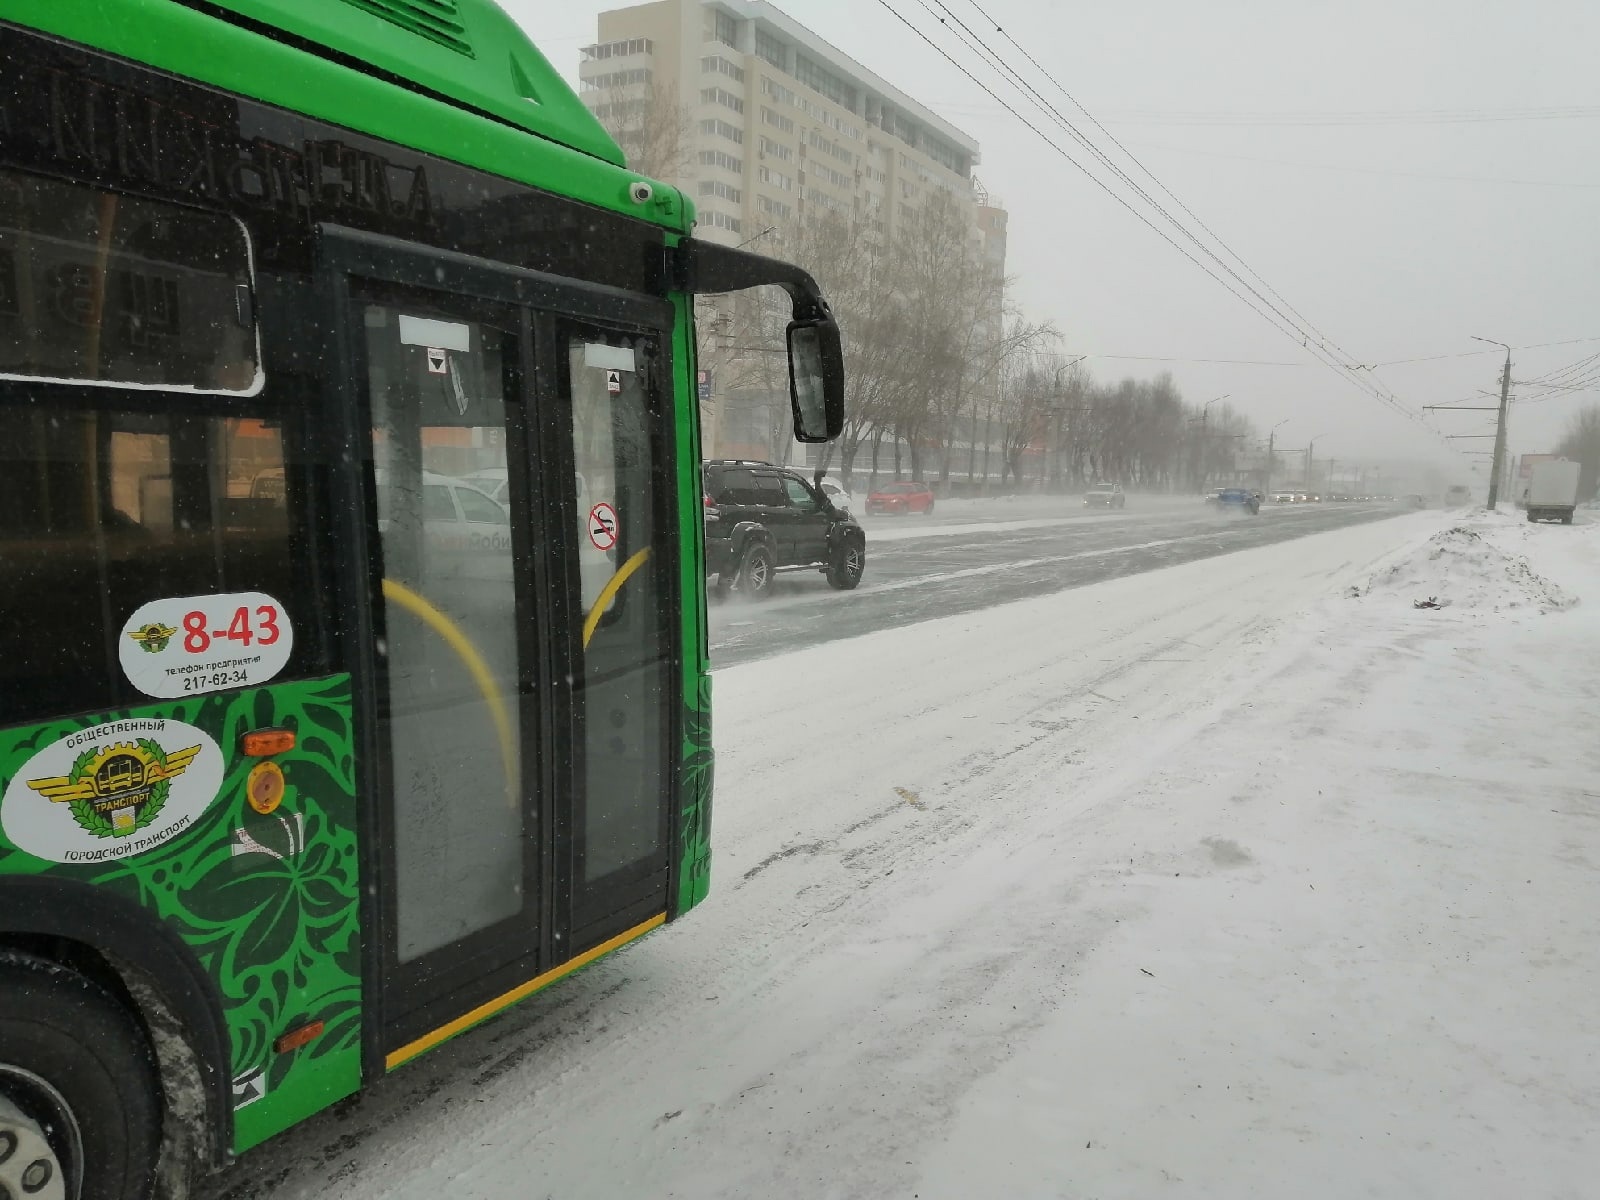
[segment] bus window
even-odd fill
[[[520,914],[524,907],[524,788],[517,577],[511,537],[474,538],[457,508],[456,497],[476,497],[506,526],[506,515],[492,501],[460,484],[460,476],[503,465],[508,416],[505,381],[515,342],[509,335],[485,325],[414,316],[377,303],[362,305],[384,593],[382,602],[389,707],[384,719],[391,758],[395,829],[398,960],[408,963]]]
[[[234,218],[11,171],[0,172],[0,376],[253,394],[261,386],[246,233]]]
[[[664,833],[660,796],[663,783],[662,699],[665,685],[665,639],[662,626],[662,575],[654,491],[661,421],[644,367],[644,338],[575,337],[569,345],[568,366],[576,469],[588,493],[579,510],[578,553],[586,627],[583,703],[585,742],[580,861],[584,884],[633,866],[661,852]]]
[[[117,643],[125,619],[149,600],[214,593],[260,591],[292,606],[302,571],[283,500],[251,500],[252,481],[263,472],[284,470],[282,434],[257,420],[170,412],[54,411],[39,403],[10,404],[11,392],[0,387],[0,577],[0,626],[29,632],[0,657],[0,726],[42,712],[70,712],[141,699],[121,674]],[[303,649],[310,651],[316,639],[306,636]]]

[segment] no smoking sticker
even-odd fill
[[[602,502],[591,509],[588,519],[588,532],[592,544],[601,551],[608,551],[614,548],[618,542],[619,520],[616,510],[610,503]]]

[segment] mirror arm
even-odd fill
[[[831,310],[818,284],[808,272],[790,263],[730,247],[689,238],[667,251],[670,258],[669,275],[674,289],[695,294],[717,294],[770,285],[783,288],[790,298],[795,322],[831,318]]]

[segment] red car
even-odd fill
[[[900,515],[916,512],[931,514],[934,510],[935,500],[932,490],[926,483],[913,481],[895,481],[874,489],[868,495],[865,507],[866,514],[886,513]]]

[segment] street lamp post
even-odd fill
[[[1231,394],[1225,394],[1206,402],[1202,409],[1202,430],[1199,444],[1197,448],[1201,469],[1192,473],[1201,475],[1199,486],[1203,488],[1205,483],[1205,476],[1203,469],[1206,457],[1209,410],[1212,405],[1229,398]]]
[[[1060,460],[1063,433],[1062,428],[1067,410],[1062,393],[1062,377],[1069,369],[1085,359],[1088,355],[1078,355],[1056,367],[1052,385],[1053,411],[1053,445],[1046,446],[1046,469],[1051,477],[1051,484],[1058,489],[1061,483]]]
[[[1509,385],[1511,366],[1511,347],[1505,343],[1490,339],[1470,335],[1471,339],[1503,347],[1506,353],[1501,382],[1501,392],[1490,476],[1487,508],[1491,511],[1496,510],[1505,450]]]

